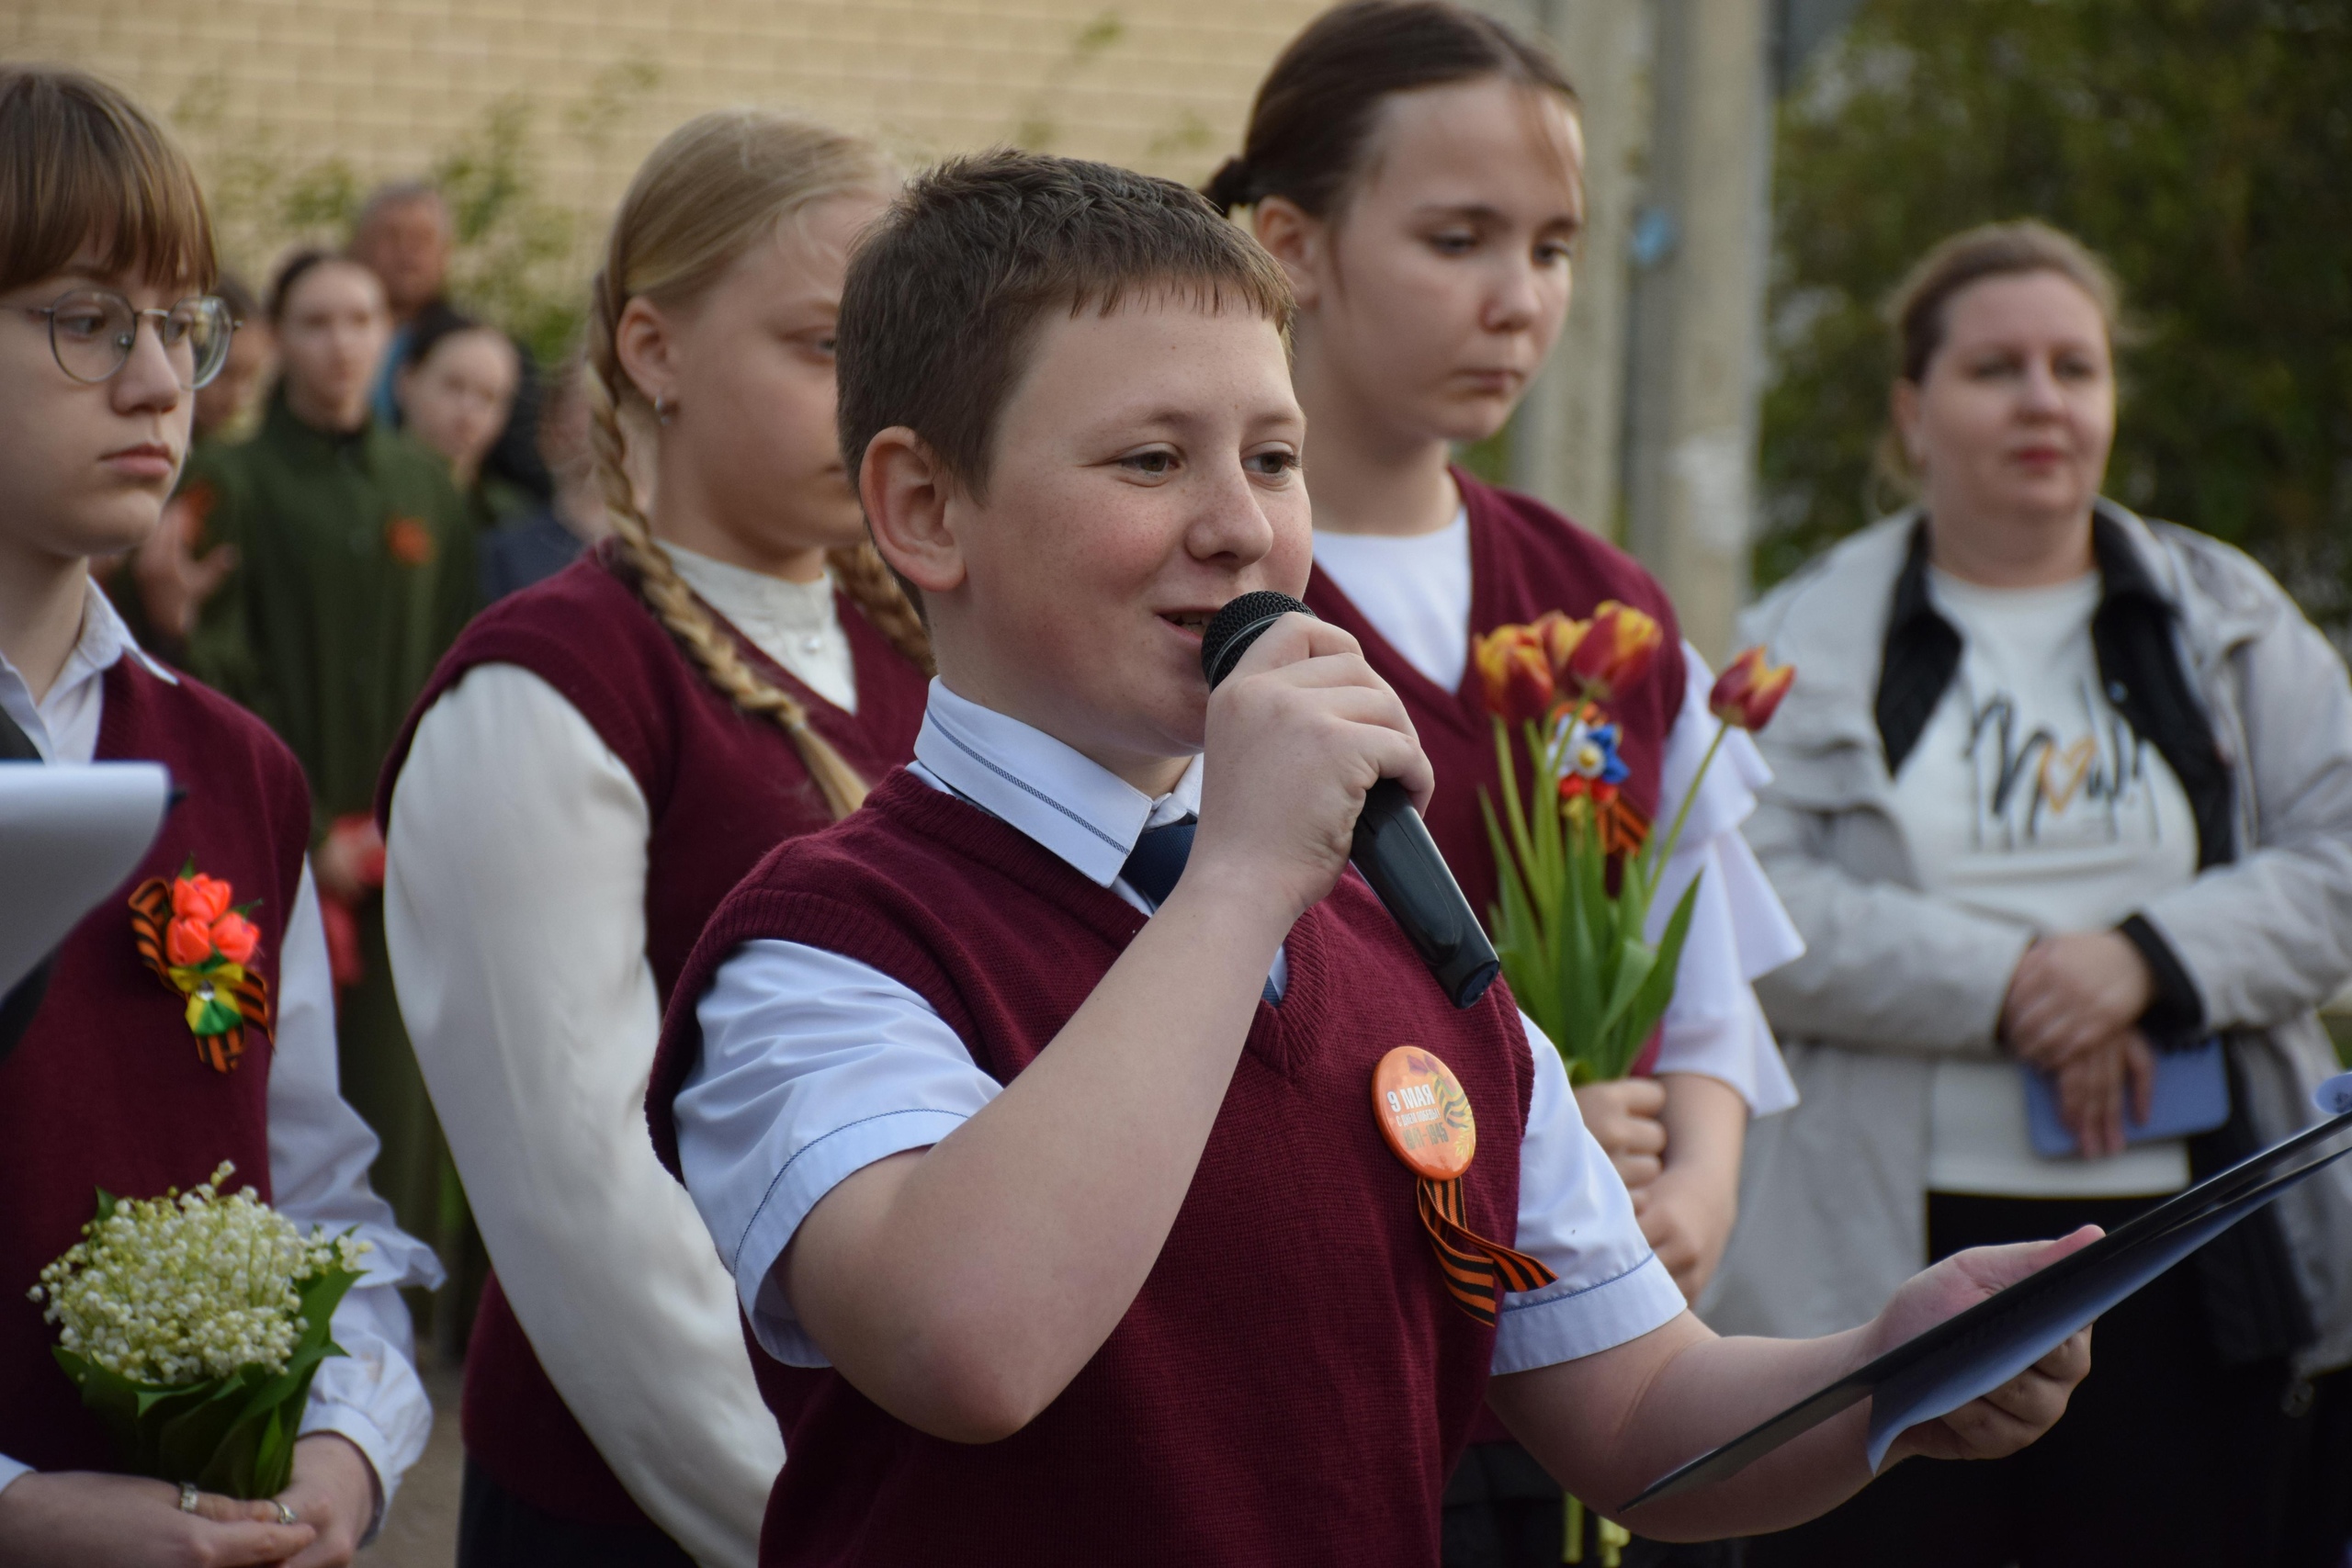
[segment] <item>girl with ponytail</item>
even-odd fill
[[[493,1266],[467,1357],[461,1568],[555,1562],[751,1564],[769,1485],[784,1455],[753,1384],[730,1280],[686,1197],[654,1160],[639,1109],[663,1004],[693,942],[717,902],[778,841],[843,818],[910,751],[923,708],[929,654],[922,623],[872,549],[834,435],[833,321],[849,250],[897,185],[884,159],[863,141],[775,115],[728,111],[690,120],[654,149],[624,198],[594,291],[585,364],[597,476],[612,535],[574,566],[486,611],[435,673],[384,774],[390,947],[405,1013]]]
[[[1206,187],[1214,205],[1242,210],[1296,293],[1295,384],[1311,432],[1304,457],[1313,504],[1315,566],[1306,602],[1358,637],[1367,659],[1405,701],[1439,781],[1427,823],[1476,909],[1495,900],[1496,874],[1478,800],[1498,791],[1496,751],[1469,655],[1474,637],[1555,610],[1581,619],[1611,599],[1648,613],[1675,637],[1674,614],[1661,589],[1634,560],[1533,499],[1487,485],[1451,463],[1451,449],[1500,431],[1553,344],[1568,308],[1573,247],[1582,217],[1581,140],[1575,93],[1556,61],[1501,22],[1448,0],[1355,0],[1325,12],[1288,46],[1260,87],[1242,149]],[[1764,772],[1745,736],[1732,736],[1697,797],[1657,906],[1661,922],[1691,874],[1704,877],[1673,1004],[1635,1078],[1579,1089],[1583,1116],[1633,1191],[1645,1233],[1688,1296],[1698,1301],[1730,1236],[1746,1120],[1792,1105],[1795,1094],[1748,982],[1802,949],[1737,830]],[[1487,1418],[1448,1494],[1448,1564],[1558,1561],[1560,1504],[1532,1459]],[[1671,821],[1715,727],[1704,705],[1713,675],[1685,644],[1611,705],[1630,773],[1622,795],[1652,822]]]

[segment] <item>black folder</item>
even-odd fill
[[[2324,1146],[2352,1131],[2352,1072],[2324,1081],[2313,1097],[2324,1119],[2172,1197],[2104,1236],[1922,1333],[1736,1438],[1675,1469],[1623,1506],[1625,1510],[1729,1477],[1759,1457],[1864,1399],[1872,1402],[1868,1459],[1874,1472],[1902,1430],[1949,1413],[2013,1379],[2098,1316],[2225,1229],[2350,1152],[2352,1143],[2328,1152]]]

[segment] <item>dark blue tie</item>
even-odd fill
[[[1143,830],[1120,872],[1125,880],[1157,908],[1174,889],[1187,862],[1197,826],[1197,818],[1189,816],[1179,821]],[[1261,994],[1269,1005],[1279,1006],[1283,998],[1269,975]]]
[[[1181,820],[1143,830],[1122,868],[1121,876],[1156,908],[1163,903],[1175,887],[1187,862],[1198,819],[1189,815]]]

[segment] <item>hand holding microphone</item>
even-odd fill
[[[1427,765],[1406,724],[1390,743],[1375,734],[1357,739],[1355,753],[1374,776],[1331,781],[1350,795],[1363,787],[1362,808],[1355,813],[1347,854],[1406,933],[1455,1007],[1467,1008],[1480,998],[1499,969],[1498,961],[1412,804],[1405,778],[1427,779]],[[1283,593],[1262,591],[1241,595],[1220,609],[1203,635],[1202,661],[1212,692],[1231,674],[1253,643],[1288,615],[1313,615],[1301,602]],[[1320,657],[1283,668],[1300,671],[1299,680],[1362,690],[1363,714],[1342,714],[1362,728],[1391,727],[1403,717],[1401,705],[1369,671],[1351,638],[1317,626],[1340,640]],[[1253,781],[1246,774],[1223,781],[1234,790],[1247,789]],[[1303,733],[1294,739],[1301,747],[1317,746],[1321,738]],[[1332,661],[1320,672],[1310,668],[1325,657]],[[1218,791],[1221,782],[1212,773],[1209,788]]]

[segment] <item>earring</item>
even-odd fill
[[[653,400],[653,411],[658,423],[666,426],[671,423],[673,406],[667,403],[663,395],[656,395]]]

